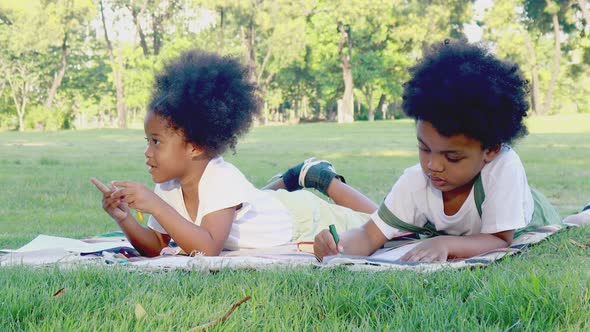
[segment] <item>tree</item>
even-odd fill
[[[305,22],[308,11],[304,4],[285,0],[273,1],[250,0],[246,1],[236,0],[225,0],[221,1],[200,1],[200,5],[210,8],[217,14],[216,24],[209,32],[216,37],[218,48],[222,48],[224,52],[233,53],[237,50],[242,54],[250,75],[250,80],[259,86],[261,98],[264,99],[266,91],[279,71],[290,66],[295,63],[302,61],[305,51]],[[234,36],[239,36],[238,40],[234,40]]]
[[[66,70],[67,64],[69,40],[71,35],[80,33],[80,29],[96,12],[95,8],[90,0],[81,0],[77,1],[69,0],[59,0],[54,3],[48,3],[46,10],[46,14],[50,17],[54,17],[59,27],[55,30],[59,31],[57,40],[61,41],[59,47],[61,54],[59,62],[59,67],[54,75],[54,78],[47,94],[44,106],[47,110],[51,107],[57,91],[61,84]]]
[[[104,35],[108,53],[111,63],[113,73],[116,92],[116,98],[117,102],[116,106],[118,118],[118,128],[127,128],[127,116],[124,97],[123,76],[122,72],[123,70],[122,61],[120,52],[118,52],[116,60],[114,55],[113,46],[109,37],[105,19],[103,0],[99,0],[100,12]]]
[[[10,90],[10,96],[15,106],[18,118],[18,127],[19,131],[24,131],[24,119],[27,107],[31,101],[31,95],[35,86],[37,83],[36,75],[29,65],[25,62],[13,62],[12,64],[8,64],[5,62],[0,68],[0,72],[7,82]]]
[[[27,107],[33,103],[37,103],[40,98],[43,75],[39,75],[42,71],[41,64],[51,40],[55,40],[56,30],[49,16],[45,15],[45,9],[39,1],[25,1],[0,4],[0,55],[2,75],[1,79],[5,81],[5,85],[18,117],[18,128],[21,132],[25,129],[24,120],[27,113]]]
[[[352,37],[350,25],[344,23],[338,20],[337,24],[340,37],[338,44],[338,55],[341,63],[344,86],[344,92],[341,100],[339,100],[338,111],[338,123],[347,122],[354,122],[354,100],[353,93],[354,85],[352,71]],[[344,51],[344,47],[346,47],[346,52]]]
[[[519,63],[524,64],[524,68],[528,69],[531,85],[531,103],[534,114],[546,114],[553,110],[552,106],[560,82],[568,79],[559,74],[563,65],[563,48],[568,49],[568,61],[572,61],[571,57],[578,44],[576,35],[578,30],[583,30],[576,20],[577,13],[583,12],[581,8],[575,6],[569,1],[542,2],[529,0],[519,2],[500,0],[495,2],[489,13],[485,17],[485,35],[487,39],[496,42],[496,50],[501,56],[510,58]],[[567,95],[572,96],[576,92],[568,90]],[[544,102],[541,104],[542,90],[544,90]],[[582,90],[582,86],[575,89]]]

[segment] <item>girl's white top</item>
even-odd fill
[[[284,244],[290,242],[293,236],[293,218],[286,208],[277,198],[265,191],[258,189],[233,165],[224,161],[222,157],[218,157],[211,160],[208,164],[199,183],[199,204],[196,219],[191,220],[185,206],[181,187],[178,181],[174,180],[163,183],[156,184],[154,192],[177,211],[186,219],[200,226],[203,217],[212,212],[231,207],[242,205],[237,211],[228,237],[224,245],[224,249],[233,250],[270,247]],[[147,226],[160,233],[167,234],[165,230],[154,217],[150,216]]]

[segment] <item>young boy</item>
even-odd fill
[[[498,248],[508,247],[518,231],[544,224],[560,223],[559,215],[543,196],[529,187],[525,171],[518,155],[508,144],[528,133],[523,121],[528,109],[527,97],[528,86],[517,65],[502,61],[489,54],[485,48],[460,41],[445,42],[427,51],[423,59],[410,70],[412,77],[404,86],[402,107],[406,115],[415,119],[420,163],[405,170],[383,202],[362,227],[344,232],[337,246],[329,230],[323,230],[315,237],[314,250],[318,257],[342,253],[356,255],[370,255],[398,232],[409,231],[435,236],[427,239],[403,256],[402,261],[444,261],[448,259],[470,257]],[[327,193],[337,195],[328,187]]]

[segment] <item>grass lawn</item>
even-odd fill
[[[116,331],[139,330],[167,330],[184,331],[220,317],[231,305],[247,295],[253,297],[237,309],[224,323],[214,326],[211,330],[311,330],[490,330],[494,331],[549,330],[590,331],[590,248],[590,226],[565,231],[515,257],[510,257],[483,269],[450,270],[427,274],[410,272],[358,273],[343,269],[323,270],[313,268],[267,271],[224,271],[216,273],[178,272],[149,273],[128,271],[119,267],[98,267],[64,270],[53,267],[34,269],[24,267],[0,268],[0,331],[23,330],[101,330]],[[126,179],[153,185],[144,165],[144,132],[120,129],[49,132],[0,132],[0,248],[18,248],[40,234],[79,238],[113,231],[118,227],[100,207],[100,195],[88,180],[93,176],[103,181]],[[240,168],[254,184],[262,187],[271,176],[312,155],[331,160],[347,181],[380,202],[403,170],[417,162],[417,148],[413,122],[404,120],[340,125],[323,123],[288,126],[254,128],[239,144],[235,155],[227,153],[225,158]],[[513,145],[526,166],[529,183],[547,195],[564,216],[577,210],[590,200],[590,115],[533,118],[529,120],[530,135]],[[139,320],[134,313],[138,303],[148,314]],[[66,291],[59,297],[51,296],[62,287]]]

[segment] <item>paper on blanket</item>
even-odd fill
[[[54,249],[62,249],[69,252],[82,253],[89,253],[98,252],[121,247],[125,247],[134,248],[128,241],[87,243],[83,241],[69,238],[60,237],[45,235],[38,235],[37,237],[27,244],[20,248],[16,249],[2,249],[1,252],[16,253],[21,253],[35,251]]]
[[[351,263],[356,260],[360,260],[364,262],[378,262],[382,263],[393,262],[397,262],[405,254],[415,247],[420,242],[414,242],[394,249],[388,248],[380,249],[370,256],[363,256],[341,255],[328,256],[324,257],[323,262],[324,264],[329,265],[334,264]]]
[[[76,253],[72,253],[60,248],[45,248],[47,249],[19,252],[13,252],[0,256],[0,266],[27,265],[38,266],[57,263],[62,264],[89,262],[97,259],[91,256],[81,256]]]

